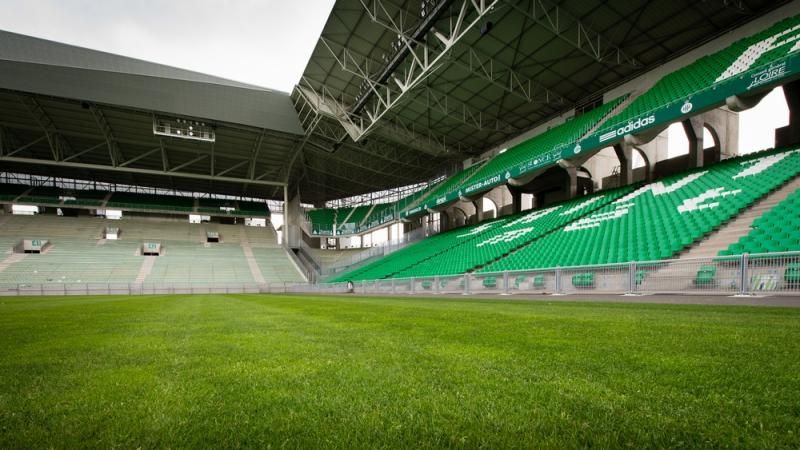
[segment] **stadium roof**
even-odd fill
[[[111,182],[269,198],[282,198],[282,185],[286,180],[287,158],[303,132],[289,94],[181,69],[16,34],[0,31],[0,154],[4,170]],[[214,143],[153,135],[153,117],[206,120],[214,129],[216,139]]]
[[[481,153],[577,107],[592,104],[606,91],[788,2],[763,0],[649,1],[610,0],[437,1],[339,0],[335,5],[296,90],[289,94],[171,67],[0,31],[0,159],[5,170],[227,194],[282,198],[282,185],[299,186],[304,202],[318,202],[425,181],[453,167],[458,162]],[[156,136],[153,132],[154,116],[203,120],[214,125],[215,143]]]
[[[540,0],[467,2],[447,1],[338,0],[335,5],[293,97],[298,104],[321,113],[300,116],[309,137],[316,145],[302,147],[307,161],[312,160],[311,177],[326,176],[326,169],[338,159],[356,160],[371,170],[354,170],[360,181],[380,182],[382,171],[410,177],[407,182],[418,181],[432,172],[427,170],[409,171],[402,166],[410,162],[429,166],[439,173],[451,162],[480,154],[556,116],[597,100],[604,92],[788,2],[778,1],[721,1]],[[349,144],[347,153],[340,149],[355,138],[399,149],[399,154],[381,159],[371,158],[374,148]],[[356,192],[362,189],[358,184],[328,180],[337,189]],[[398,184],[392,178],[384,177],[384,187]],[[396,155],[395,165],[386,163]]]

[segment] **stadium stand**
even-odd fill
[[[641,187],[630,192],[631,187],[605,192],[553,206],[447,232],[432,237],[351,272],[340,275],[329,281],[361,280],[459,274],[478,268],[480,273],[635,261],[652,261],[671,257],[736,215],[753,202],[777,188],[800,173],[800,150],[792,148],[765,151],[725,161],[716,165],[679,174]],[[776,245],[799,245],[796,230],[775,232]],[[794,196],[783,205],[788,208],[799,200]],[[577,281],[588,286],[587,276]],[[789,220],[786,226],[791,228],[795,221]],[[772,223],[767,216],[761,223]],[[776,211],[777,216],[786,212]]]
[[[716,165],[676,175],[640,188],[593,213],[533,242],[508,256],[479,270],[485,272],[638,261],[652,261],[669,258],[689,246],[757,200],[800,173],[800,152],[796,149],[781,149],[762,152],[728,160]]]
[[[625,187],[565,202],[542,209],[530,211],[507,217],[503,224],[483,231],[478,238],[466,241],[455,239],[440,253],[399,272],[394,276],[401,277],[411,277],[460,274],[499,258],[516,248],[588,213],[614,200],[630,191],[631,187]],[[465,228],[464,233],[470,233],[477,226]]]
[[[272,227],[245,227],[241,225],[209,224],[190,224],[184,221],[160,219],[131,219],[115,221],[92,217],[62,217],[47,215],[32,216],[5,216],[0,232],[1,257],[7,258],[12,254],[13,246],[23,239],[44,239],[52,243],[42,255],[25,255],[0,271],[0,283],[27,284],[76,283],[115,283],[182,284],[203,285],[259,282],[255,277],[246,258],[247,249],[251,248],[266,283],[303,282],[303,277],[278,242]],[[139,252],[141,244],[148,241],[162,243],[162,255],[153,258],[152,268],[139,280],[144,259]],[[102,240],[102,233],[106,226],[121,227],[121,240]],[[222,242],[211,244],[204,242],[208,230],[219,232]]]

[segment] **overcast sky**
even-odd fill
[[[334,0],[178,0],[166,1],[144,0],[0,0],[0,29],[137,58],[192,70],[287,92],[298,82],[333,5]]]

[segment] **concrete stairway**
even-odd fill
[[[144,256],[143,260],[136,278],[134,282],[137,284],[142,284],[146,279],[149,274],[150,274],[155,263],[156,256]]]
[[[240,243],[246,259],[252,276],[256,283],[264,284],[265,280],[255,258],[246,232],[244,230],[240,235]]]
[[[740,237],[750,232],[751,226],[756,219],[779,203],[796,190],[800,188],[800,177],[796,177],[785,185],[755,203],[732,220],[707,236],[701,241],[679,255],[678,259],[685,259],[707,257],[715,257],[719,251],[726,249],[729,245],[738,241]]]
[[[24,259],[27,255],[23,253],[12,253],[12,254],[0,262],[0,272],[4,271],[10,266],[15,263]]]

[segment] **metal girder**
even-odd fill
[[[50,160],[33,158],[25,158],[9,156],[1,156],[0,161],[27,164],[47,165],[52,166],[84,169],[122,173],[165,176],[192,179],[211,181],[276,186],[282,186],[286,183],[274,181],[254,180],[243,178],[234,177],[212,176],[204,174],[200,174],[172,171],[165,171],[128,167],[117,166],[117,167],[98,164],[91,164]]]
[[[60,135],[59,131],[50,117],[38,101],[33,97],[23,95],[19,95],[22,104],[25,106],[39,126],[45,133],[54,160],[59,161],[62,157],[64,152],[64,148],[69,149],[68,143]]]
[[[354,131],[347,130],[355,142],[374,130],[385,114],[401,103],[409,92],[419,85],[441,66],[450,50],[473,28],[483,20],[500,0],[481,0],[463,1],[455,18],[451,18],[447,30],[437,30],[432,34],[439,42],[441,48],[424,45],[418,45],[406,35],[398,33],[399,38],[408,50],[410,61],[400,74],[396,72],[391,78],[397,89],[390,87],[388,82],[385,87],[371,86],[373,97],[378,100],[364,107],[364,115],[349,121],[355,125]],[[398,30],[403,30],[402,24],[398,24],[380,0],[372,0],[370,5],[361,0],[362,5],[373,22],[384,22]]]
[[[362,124],[364,119],[356,116],[351,116],[348,112],[348,107],[344,105],[343,101],[338,99],[323,85],[318,93],[310,81],[305,78],[301,78],[301,82],[296,88],[297,92],[317,114],[332,118],[340,124],[351,138],[355,141],[354,136],[359,136],[359,130],[361,126],[356,124],[355,120]],[[404,132],[398,142],[422,152],[437,156],[458,154],[459,150],[450,147],[443,138],[436,136],[427,129],[424,135],[404,126],[399,126]],[[398,120],[394,118],[392,128],[398,128]],[[399,138],[392,138],[393,134],[384,136],[396,141]]]
[[[68,157],[64,158],[64,161],[67,162],[77,158],[83,155],[93,151],[99,148],[107,145],[106,142],[101,142],[97,144],[81,151],[73,154]]]
[[[251,180],[255,178],[255,167],[258,156],[260,152],[264,137],[265,131],[262,130],[262,133],[258,137],[254,145],[249,163],[248,176]]]
[[[107,144],[111,164],[115,167],[121,164],[123,161],[122,155],[117,142],[114,136],[110,126],[103,113],[96,105],[91,104],[90,109],[95,121],[101,132]]]
[[[143,153],[133,158],[129,159],[119,165],[122,167],[125,167],[135,162],[153,154],[160,151],[161,147],[159,146]]]
[[[223,170],[216,174],[218,176],[222,176],[244,165],[249,163],[249,161],[247,160],[242,160],[228,168]]]
[[[445,94],[437,92],[427,86],[420,86],[415,89],[420,95],[410,97],[410,101],[420,105],[427,110],[434,110],[454,120],[479,130],[489,128],[507,133],[520,132],[517,128],[496,117],[488,116],[482,111],[476,110],[464,103],[453,99]],[[395,96],[397,89],[375,80],[371,74],[372,66],[376,64],[367,57],[321,37],[320,40],[343,71],[358,77],[367,83],[371,92],[379,96],[381,91],[395,91]],[[338,52],[334,50],[334,46],[340,48]],[[418,42],[417,47],[424,45]]]
[[[465,53],[466,61],[447,53],[443,54],[442,61],[465,70],[502,89],[509,94],[531,103],[557,104],[561,105],[567,102],[564,98],[541,84],[521,74],[492,57],[481,52],[472,47],[468,47]],[[422,51],[422,54],[435,54],[436,50],[421,39],[416,39],[405,32],[401,23],[393,19],[391,14],[384,8],[375,8],[375,14],[370,14],[371,20],[401,38],[405,44],[403,50],[409,55],[408,48],[414,48],[418,52]],[[356,105],[362,105],[365,100],[359,98]]]
[[[12,156],[18,153],[23,151],[28,148],[42,141],[47,139],[47,138],[46,134],[32,141],[17,148],[6,153],[5,156]]]
[[[549,5],[545,0],[529,0],[522,2],[514,0],[506,0],[505,3],[524,15],[597,62],[606,64],[639,68],[642,64],[619,47],[611,43],[611,41],[599,33],[594,31],[580,20],[574,17],[558,4]]]
[[[164,172],[168,172],[169,170],[169,160],[166,149],[163,139],[159,139],[159,147],[161,151],[162,167]]]
[[[181,169],[185,167],[189,166],[206,158],[210,156],[207,154],[202,154],[190,160],[172,168],[169,171],[170,173],[179,171]]]

